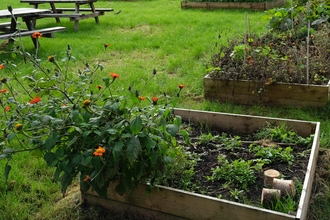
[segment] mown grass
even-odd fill
[[[157,70],[156,77],[144,92],[150,95],[156,95],[164,93],[174,96],[177,91],[177,86],[180,82],[186,86],[176,107],[234,113],[297,119],[321,122],[321,146],[324,150],[330,148],[330,139],[329,106],[320,109],[306,108],[291,108],[254,106],[250,107],[223,103],[211,102],[203,99],[203,79],[210,57],[217,49],[216,44],[224,44],[231,38],[247,31],[260,33],[266,30],[267,21],[262,19],[262,12],[255,12],[247,10],[180,10],[180,0],[126,1],[111,1],[99,0],[95,7],[109,7],[114,8],[114,12],[122,11],[117,14],[112,12],[100,17],[100,24],[96,25],[93,19],[81,20],[78,31],[74,30],[73,23],[63,18],[60,24],[56,24],[54,19],[49,18],[38,20],[37,28],[60,25],[66,27],[67,31],[55,34],[55,38],[49,39],[44,37],[40,39],[41,46],[38,52],[38,56],[41,60],[41,64],[47,66],[47,57],[54,54],[59,60],[65,56],[67,45],[71,46],[73,55],[77,60],[70,68],[71,73],[77,73],[78,69],[83,70],[86,63],[93,64],[100,62],[105,66],[105,70],[100,73],[100,79],[112,72],[120,74],[120,82],[117,89],[125,90],[130,86],[137,87],[143,84],[145,79],[149,77],[153,69]],[[99,210],[94,208],[82,208],[76,196],[68,196],[66,200],[61,200],[60,185],[52,181],[53,170],[47,167],[42,159],[26,154],[16,155],[11,163],[13,167],[6,184],[4,177],[0,175],[0,219],[105,219]],[[309,219],[326,220],[330,215],[329,164],[321,161],[318,167],[324,171],[321,176],[322,184],[318,184],[312,197]],[[25,64],[21,57],[13,57],[9,54],[0,54],[0,62],[9,59],[18,64],[19,74],[23,76],[32,73],[33,69],[30,64]],[[35,50],[30,39],[26,37],[22,39],[26,51],[33,54]],[[10,0],[2,0],[2,7],[10,4],[14,7],[30,7],[29,5]],[[104,43],[109,43],[110,47],[104,50]],[[4,167],[5,161],[0,161],[0,167]],[[41,5],[40,8],[49,8],[49,5]],[[9,72],[3,71],[0,73],[9,76]],[[72,188],[70,192],[75,192],[76,188]],[[71,7],[64,4],[58,6]],[[21,22],[22,29],[25,23]]]

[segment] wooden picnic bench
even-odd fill
[[[0,40],[9,39],[9,41],[13,42],[14,38],[21,37],[29,36],[31,37],[35,47],[37,47],[39,43],[36,39],[32,38],[32,34],[36,32],[42,33],[44,37],[53,37],[55,32],[63,31],[67,28],[63,27],[53,27],[41,29],[35,29],[35,27],[32,23],[36,16],[45,13],[49,13],[50,11],[49,9],[45,9],[23,8],[14,8],[11,12],[8,10],[0,10],[0,19],[11,19],[11,22],[6,22],[0,23]],[[26,23],[27,30],[22,29],[18,27],[19,22],[16,19],[21,18]]]
[[[90,18],[94,18],[97,24],[99,24],[99,16],[104,15],[105,12],[109,12],[114,10],[111,8],[95,8],[94,3],[98,0],[20,0],[21,3],[28,3],[36,8],[41,4],[45,4],[46,3],[50,4],[51,8],[51,13],[46,13],[38,16],[39,18],[50,17],[54,17],[58,23],[59,21],[60,23],[60,18],[66,17],[71,19],[69,21],[73,21],[75,30],[78,30],[79,24],[79,20]],[[55,3],[74,3],[76,7],[72,8],[56,8]],[[88,8],[80,8],[81,5],[87,5],[90,7]],[[65,12],[73,12],[71,13],[63,13]],[[87,12],[89,13],[84,13]]]

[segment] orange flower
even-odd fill
[[[32,38],[36,39],[37,38],[41,38],[42,37],[42,33],[38,32],[34,32],[32,35]]]
[[[181,89],[180,90],[184,88],[186,86],[182,84],[180,84],[177,86]]]
[[[139,99],[143,101],[143,99],[144,101],[146,97],[144,96],[138,96]]]
[[[15,130],[20,131],[22,130],[23,126],[24,125],[19,123],[15,125]]]
[[[268,78],[270,79],[266,82],[265,81],[265,85],[269,85],[272,84],[273,81],[272,78]]]
[[[95,87],[100,90],[101,88],[102,90],[102,86],[98,85]]]
[[[110,46],[110,44],[104,44],[104,48],[106,48]]]
[[[1,63],[0,65],[0,69],[4,69],[4,67]]]
[[[156,105],[158,101],[158,98],[156,97],[152,97],[153,104]]]
[[[87,174],[86,177],[84,179],[85,182],[89,180],[90,178],[89,174],[88,176]]]
[[[0,89],[0,93],[6,93],[8,91],[6,89],[2,89],[1,91]]]
[[[6,112],[7,112],[12,108],[10,106],[6,106],[4,110]]]
[[[118,74],[111,72],[110,75],[113,79],[120,78]]]
[[[89,100],[84,100],[82,106],[84,108],[90,105],[91,103],[91,101]]]
[[[93,154],[94,156],[98,156],[102,157],[104,155],[102,154],[106,152],[105,148],[103,148],[100,146],[98,146],[98,150],[97,148]]]
[[[52,56],[48,56],[48,61],[53,63],[54,61],[55,63],[55,56],[51,55]]]
[[[41,97],[40,99],[37,95],[34,99],[30,100],[30,104],[35,104],[41,101]]]

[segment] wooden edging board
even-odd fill
[[[107,192],[107,198],[98,197],[97,193],[91,190],[82,194],[83,201],[87,203],[97,204],[114,211],[131,211],[134,213],[139,213],[151,219],[172,220],[192,219],[201,220],[205,219],[212,220],[244,220],[248,219],[259,220],[305,220],[307,212],[315,169],[319,147],[320,123],[316,122],[304,121],[265,117],[220,113],[214,112],[180,109],[174,109],[175,114],[181,116],[184,121],[198,123],[206,123],[212,127],[228,129],[233,129],[240,132],[250,132],[269,123],[285,123],[292,128],[302,136],[308,136],[314,133],[314,139],[310,157],[299,203],[299,207],[296,215],[291,215],[243,204],[194,193],[163,186],[159,186],[153,189],[148,196],[146,192],[147,186],[141,184],[135,189],[131,195],[127,195],[121,196],[114,191],[116,183],[111,183]]]
[[[261,2],[198,2],[182,1],[181,3],[181,7],[182,9],[191,8],[195,8],[216,9],[223,8],[226,9],[239,9],[239,8],[243,9],[262,10],[266,10],[281,6],[283,6],[286,2],[286,0],[273,0],[275,1]]]
[[[287,83],[273,83],[269,85],[265,85],[263,92],[258,94],[258,87],[260,87],[257,82],[242,80],[224,80],[206,75],[204,78],[204,97],[209,100],[215,100],[225,102],[233,102],[234,104],[255,105],[253,104],[262,105],[275,106],[279,105],[286,106],[304,107],[308,106],[319,107],[326,106],[329,101],[330,97],[329,83],[326,85],[291,84]]]

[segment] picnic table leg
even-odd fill
[[[27,17],[24,18],[24,22],[25,22],[28,29],[29,30],[34,30],[33,18]],[[31,38],[33,42],[35,48],[38,48],[36,47],[40,46],[39,41],[31,36]]]
[[[12,17],[11,20],[10,32],[12,32],[12,33],[16,31],[17,29],[17,18]],[[9,42],[10,44],[14,43],[14,39],[9,39]]]
[[[74,20],[74,29],[77,31],[79,27],[79,20]],[[75,8],[75,13],[78,14],[79,14],[79,10],[80,6],[79,3],[76,3]]]
[[[96,12],[93,2],[89,3],[89,4],[91,8],[93,13],[95,13]],[[94,17],[97,24],[99,24],[99,19],[97,15],[96,17]]]
[[[57,13],[56,8],[54,3],[50,3],[51,8],[53,13]],[[60,23],[60,18],[59,17],[55,17],[57,23]]]

